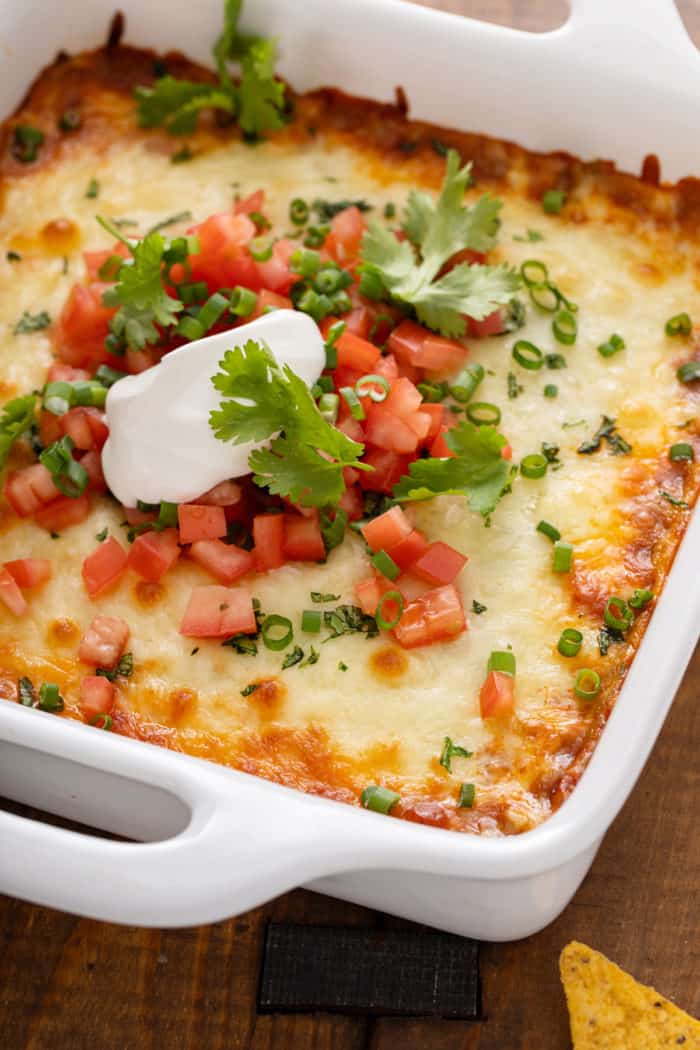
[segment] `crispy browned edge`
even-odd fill
[[[618,171],[610,161],[585,162],[565,152],[541,154],[479,134],[453,131],[409,120],[404,92],[397,88],[397,104],[384,104],[348,96],[329,87],[303,95],[287,92],[294,118],[277,137],[302,142],[321,132],[355,145],[387,167],[407,167],[422,183],[438,185],[444,169],[443,146],[451,146],[472,162],[477,183],[498,190],[515,168],[526,175],[524,193],[538,201],[546,188],[563,188],[573,203],[567,210],[567,222],[588,222],[587,201],[596,196],[609,205],[609,221],[627,223],[632,231],[647,219],[657,228],[695,239],[700,227],[700,179],[686,178],[674,185],[661,184],[658,160],[651,154],[644,162],[641,178]],[[118,140],[149,136],[155,148],[174,153],[180,142],[159,130],[138,129],[131,96],[134,87],[155,80],[155,53],[120,45],[118,25],[104,48],[70,57],[63,52],[37,77],[15,114],[0,127],[0,208],[4,182],[56,165],[85,143],[98,152]],[[358,766],[336,751],[322,729],[291,730],[274,724],[274,714],[283,698],[284,684],[272,680],[256,692],[261,727],[231,759],[223,742],[209,736],[192,746],[176,730],[179,714],[193,699],[181,690],[173,695],[173,726],[142,723],[132,712],[116,711],[114,729],[121,733],[216,760],[294,787],[347,802],[356,802]],[[657,488],[679,483],[689,503],[697,497],[698,468],[664,461],[652,477],[631,465],[627,478],[628,494],[644,524],[626,552],[624,571],[631,585],[658,587],[670,567],[691,512],[674,509],[655,498]],[[567,745],[573,760],[563,776],[544,767],[529,788],[556,809],[575,787],[607,720],[651,613],[641,614],[625,645],[619,647],[606,672],[601,696],[570,740],[552,740],[540,726],[520,725],[522,737],[531,739],[533,751]],[[501,803],[490,803],[461,811],[446,803],[439,769],[422,795],[403,799],[393,812],[410,820],[463,830],[509,830]],[[24,165],[11,156],[12,131],[20,122],[40,127],[46,139],[37,163]],[[594,577],[581,570],[572,579],[572,606],[600,613],[605,598]],[[240,135],[235,127],[205,116],[193,139],[200,149]],[[212,81],[214,75],[175,52],[157,59],[176,77]],[[58,119],[67,108],[81,112],[81,128],[68,134],[59,130]],[[395,755],[380,748],[365,758],[368,767],[383,758],[389,774]],[[12,697],[11,682],[6,678],[0,695]],[[386,662],[395,674],[393,649],[387,648]],[[687,433],[700,453],[697,430]],[[380,653],[374,673],[385,674]]]

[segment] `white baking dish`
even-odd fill
[[[207,922],[241,912],[299,884],[452,931],[492,940],[520,938],[543,927],[563,909],[584,877],[606,831],[628,795],[657,736],[698,635],[700,620],[700,514],[696,512],[622,693],[578,789],[550,821],[520,837],[492,840],[414,825],[288,790],[241,773],[0,702],[0,794],[140,841],[107,841],[0,812],[0,891],[81,914],[124,923],[172,927]],[[282,72],[299,90],[329,83],[362,95],[388,100],[399,82],[406,88],[413,115],[447,126],[483,131],[538,149],[563,148],[588,158],[603,156],[635,172],[650,149],[660,156],[666,178],[700,173],[700,153],[692,133],[700,118],[700,64],[670,0],[576,0],[569,23],[552,33],[531,35],[445,15],[392,0],[333,0],[332,19],[324,0],[291,5],[283,0],[248,0],[248,21],[281,39]],[[44,0],[0,0],[0,113],[9,112],[59,45],[73,51],[99,44],[114,8],[114,0],[67,0],[59,6]],[[220,0],[202,0],[196,5],[155,0],[122,0],[131,43],[179,49],[204,62],[220,22]]]

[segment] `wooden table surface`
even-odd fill
[[[384,915],[299,890],[244,916],[207,927],[181,931],[152,931],[106,925],[0,897],[0,1047],[4,1050],[276,1050],[566,1050],[571,1046],[556,960],[562,946],[574,937],[597,947],[693,1013],[700,1016],[700,841],[697,812],[700,795],[700,655],[697,651],[649,764],[631,797],[609,833],[587,879],[561,918],[540,934],[518,943],[482,946],[484,1022],[383,1019],[367,1020],[328,1015],[256,1016],[255,1005],[263,930],[268,919],[388,927],[406,925]],[[563,0],[434,0],[433,6],[530,29],[545,28],[563,21],[567,9]],[[680,6],[691,34],[700,43],[700,5],[697,0],[681,0]]]

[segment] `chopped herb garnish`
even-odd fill
[[[543,455],[547,461],[547,463],[553,466],[553,469],[559,469],[562,465],[559,459],[559,446],[546,442],[542,442],[541,447]]]
[[[318,662],[320,655],[313,645],[311,645],[308,657],[300,664],[300,667],[310,666]]]
[[[567,362],[565,357],[559,353],[547,353],[544,358],[544,362],[547,368],[554,370],[559,370],[567,367]]]
[[[695,456],[693,446],[685,442],[680,442],[671,446],[669,450],[669,457],[672,462],[694,461]]]
[[[399,241],[390,229],[376,222],[371,223],[363,239],[361,252],[362,272],[361,291],[372,293],[373,298],[393,298],[402,304],[411,304],[422,323],[448,337],[461,337],[466,329],[464,315],[480,320],[492,313],[497,306],[506,304],[521,284],[518,274],[506,265],[494,266],[460,263],[440,277],[441,268],[457,252],[466,248],[486,252],[495,242],[499,224],[500,201],[485,195],[471,207],[463,207],[464,190],[470,177],[470,164],[460,170],[458,152],[448,150],[446,178],[437,202],[426,193],[413,190],[409,196],[401,225],[407,240]]]
[[[475,785],[472,783],[461,783],[458,799],[458,808],[472,808],[475,800]]]
[[[37,394],[32,393],[12,400],[5,404],[0,415],[0,468],[3,466],[15,441],[30,430],[36,420],[36,408],[39,398]]]
[[[342,672],[344,672],[348,670],[348,665],[347,665],[342,661],[340,661],[338,665],[338,670]]]
[[[285,670],[301,662],[304,658],[304,652],[302,648],[297,645],[286,655],[280,669]]]
[[[67,108],[59,118],[58,125],[61,131],[70,132],[78,130],[82,125],[82,117],[78,109],[73,108]]]
[[[396,214],[396,205],[392,202],[387,202],[384,207],[383,215],[386,220],[391,220],[395,218]]]
[[[9,262],[17,262],[21,261],[22,257],[19,253],[15,251],[10,250],[6,252],[6,260]]]
[[[625,341],[620,335],[613,333],[608,340],[597,347],[598,352],[602,357],[607,358],[611,357],[622,350],[626,347]]]
[[[257,643],[254,636],[238,634],[229,638],[222,642],[223,646],[232,648],[238,653],[242,655],[249,655],[253,656],[257,655],[258,649]]]
[[[348,199],[335,201],[331,201],[320,199],[315,199],[310,207],[315,212],[319,223],[323,224],[330,223],[333,218],[341,212],[351,207],[355,207],[360,211],[365,213],[371,210],[372,206],[364,199]]]
[[[472,602],[472,610],[474,614],[479,615],[487,611],[487,607],[475,599]]]
[[[433,149],[438,155],[442,157],[446,157],[449,151],[447,146],[441,141],[435,138],[431,138],[431,145]]]
[[[544,235],[537,230],[528,228],[525,235],[514,235],[512,241],[524,243],[531,243],[540,241],[544,239]]]
[[[21,318],[14,327],[13,332],[15,335],[22,334],[27,334],[43,330],[51,324],[51,319],[49,314],[44,310],[32,315],[29,311],[24,311]]]
[[[344,604],[337,606],[333,611],[324,611],[324,625],[331,632],[324,642],[340,637],[345,634],[352,633],[365,634],[367,638],[377,637],[379,630],[375,618],[364,613],[361,608],[353,605]]]
[[[113,683],[117,677],[130,677],[133,672],[133,655],[130,651],[122,655],[115,668],[111,669],[103,668],[96,669],[96,675],[106,678]]]
[[[85,194],[86,198],[92,199],[96,199],[99,195],[100,187],[98,180],[96,178],[92,178],[89,182]]]
[[[170,155],[170,164],[178,164],[187,162],[194,158],[194,154],[188,144],[184,144],[180,149]]]
[[[689,509],[689,504],[682,499],[674,497],[673,495],[665,490],[658,490],[658,495],[674,507],[685,509]]]
[[[451,763],[453,757],[462,757],[467,758],[471,757],[473,753],[462,746],[454,744],[449,736],[445,736],[439,762],[440,765],[445,768],[448,773],[452,773]]]
[[[556,214],[560,213],[566,201],[566,194],[563,190],[551,189],[545,192],[542,198],[542,202],[543,210],[549,214]]]
[[[544,396],[551,399],[558,397],[558,387],[554,384],[547,384],[543,389]]]
[[[190,656],[194,656],[195,655],[200,651],[200,647],[196,646],[191,650],[190,655]]]
[[[18,681],[18,701],[22,706],[33,707],[37,705],[37,699],[33,684],[29,678],[25,677],[20,677]]]
[[[192,214],[190,210],[185,210],[172,215],[162,220],[156,224],[147,231],[146,236],[150,234],[155,233],[172,225],[192,219]]]
[[[253,693],[259,688],[261,683],[255,682],[247,685],[240,691],[240,695],[244,697],[248,697]]]
[[[580,444],[577,450],[579,454],[592,454],[599,450],[603,441],[607,442],[612,455],[627,455],[632,451],[632,447],[617,431],[615,419],[603,415],[600,427],[593,436]]]
[[[615,629],[608,626],[604,626],[598,631],[597,642],[601,656],[606,656],[611,644],[616,644],[624,641],[622,633]]]
[[[692,330],[692,322],[688,312],[683,312],[672,317],[665,323],[665,333],[670,337],[681,336],[685,337],[690,335]]]
[[[635,589],[632,596],[628,599],[628,605],[635,610],[640,610],[646,606],[654,597],[653,591],[644,587],[643,589]]]
[[[519,382],[515,373],[509,371],[507,375],[507,390],[509,399],[515,399],[523,392],[524,388]]]
[[[71,437],[66,435],[43,450],[39,457],[40,461],[49,471],[55,486],[65,496],[71,498],[77,498],[82,495],[88,485],[89,477],[85,469],[73,456],[74,443]]]
[[[109,534],[108,527],[104,527],[102,530],[95,535],[95,539],[100,543],[104,542]]]
[[[336,601],[340,598],[340,594],[335,594],[311,591],[310,595],[312,602],[318,604]]]
[[[33,163],[38,157],[40,149],[44,142],[45,137],[43,131],[28,125],[18,125],[14,128],[11,151],[14,158],[22,163]]]

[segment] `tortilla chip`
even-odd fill
[[[700,1021],[694,1019],[649,987],[640,984],[601,954],[577,942],[572,942],[563,949],[560,958],[560,971],[568,1005],[574,1050],[677,1050],[700,1050]]]

